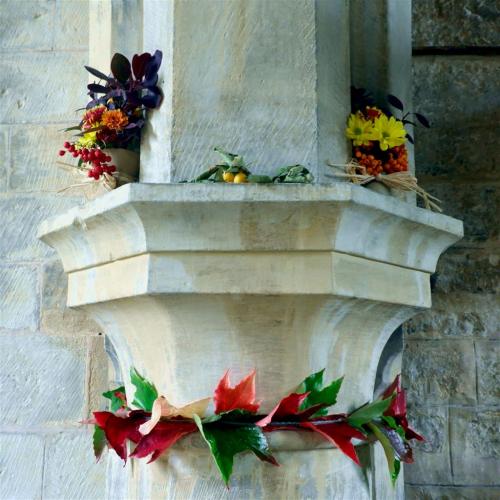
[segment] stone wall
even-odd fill
[[[84,84],[87,78],[83,66],[88,60],[88,0],[8,0],[0,2],[0,210],[3,219],[0,225],[0,493],[1,499],[78,499],[103,498],[105,465],[95,465],[91,449],[91,434],[77,422],[89,416],[89,409],[102,404],[97,398],[105,383],[103,337],[98,335],[98,329],[80,313],[65,310],[65,278],[55,253],[36,239],[37,226],[42,219],[82,202],[71,191],[58,195],[56,191],[75,182],[75,178],[56,166],[57,152],[65,136],[59,131],[77,118],[75,110],[86,103]]]
[[[500,497],[500,444],[498,439],[500,411],[500,305],[498,297],[499,231],[499,148],[500,78],[499,36],[500,8],[499,2],[472,0],[413,0],[414,100],[415,108],[429,117],[434,127],[429,131],[420,129],[416,132],[416,169],[421,185],[443,200],[444,213],[464,220],[465,238],[441,258],[435,278],[432,309],[418,316],[405,326],[404,375],[409,394],[411,419],[428,439],[415,453],[415,464],[405,468],[406,491],[408,499],[491,499]]]

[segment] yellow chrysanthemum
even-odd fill
[[[86,133],[76,141],[77,148],[91,148],[96,143],[97,137],[96,139],[97,132],[95,131],[93,132],[88,132]]]
[[[375,139],[373,124],[371,120],[367,120],[359,113],[349,115],[348,123],[346,130],[346,136],[353,141],[354,146],[368,145],[370,141]]]
[[[406,131],[404,128],[404,124],[400,121],[391,116],[390,118],[383,114],[375,119],[373,126],[376,138],[379,142],[379,146],[382,151],[386,151],[387,149],[402,145],[406,142]]]

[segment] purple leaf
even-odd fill
[[[130,78],[131,74],[131,67],[130,63],[127,58],[123,55],[119,53],[114,53],[111,63],[111,70],[114,76],[119,82],[124,83]]]
[[[387,99],[389,103],[390,104],[397,109],[398,109],[401,111],[403,111],[404,107],[403,103],[395,96],[391,94],[390,93],[387,97]]]
[[[426,117],[423,115],[419,113],[414,113],[414,114],[417,119],[424,127],[429,128],[430,128],[430,124]]]

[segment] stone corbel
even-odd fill
[[[68,277],[68,306],[84,309],[100,324],[114,346],[130,398],[132,388],[127,378],[131,365],[156,383],[159,391],[181,404],[210,394],[226,368],[233,370],[234,379],[254,368],[258,369],[257,392],[266,410],[310,373],[326,367],[327,378],[346,376],[336,412],[349,411],[373,398],[377,371],[384,347],[395,328],[418,311],[431,306],[430,277],[442,252],[463,236],[462,223],[350,184],[326,185],[269,185],[128,184],[91,203],[42,223],[40,238],[58,251]],[[320,446],[316,440],[277,435],[272,442],[283,468],[271,469],[246,457],[241,458],[232,481],[233,493],[266,498],[375,498],[377,459],[365,458],[373,473],[368,479],[335,448]],[[225,491],[207,452],[194,441],[174,448],[164,460],[131,472],[128,496],[142,498],[213,498]]]

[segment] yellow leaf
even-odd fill
[[[211,399],[211,397],[205,398],[191,402],[181,407],[176,407],[170,404],[164,396],[159,396],[153,403],[151,418],[150,420],[139,427],[141,434],[146,435],[150,433],[163,416],[164,418],[181,417],[192,419],[195,414],[201,417],[204,416],[206,410]]]

